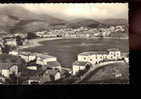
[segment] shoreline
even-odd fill
[[[28,44],[21,46],[20,45],[18,49],[24,49],[33,47],[37,47],[42,45],[44,44],[39,43],[45,41],[54,40],[67,39],[90,39],[88,40],[93,39],[91,40],[100,39],[127,39],[128,41],[128,38],[123,38],[125,37],[119,38],[115,37],[117,38],[108,37],[102,38],[98,37],[95,37],[91,38],[41,38],[33,39],[28,41]]]
[[[52,40],[63,39],[61,38],[39,38],[37,39],[33,39],[28,41],[28,44],[24,45],[19,47],[18,49],[23,49],[27,48],[40,46],[44,44],[40,44],[40,42],[45,41]]]

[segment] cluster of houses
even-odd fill
[[[96,64],[98,64],[105,61],[114,60],[118,60],[123,58],[123,56],[119,49],[118,49],[112,48],[114,49],[110,49],[107,51],[93,51],[80,53],[77,57],[77,62],[76,60],[73,64],[72,70],[73,68],[73,75],[74,75],[81,70],[85,70],[87,65],[88,64],[92,64],[94,66]],[[125,61],[128,63],[129,62],[129,58],[125,57]]]
[[[39,53],[23,52],[14,51],[9,54],[13,55],[17,55],[21,57],[21,58],[25,60],[26,63],[34,62],[34,65],[26,65],[26,69],[33,71],[36,71],[37,73],[37,74],[35,73],[36,74],[32,76],[28,79],[28,83],[31,84],[32,82],[36,82],[38,81],[38,83],[44,83],[45,82],[57,80],[61,78],[61,69],[62,71],[60,63],[58,62],[56,57],[49,55],[45,53]],[[45,77],[44,75],[46,74],[47,75],[46,77],[51,76],[52,76],[53,79],[51,80],[46,79],[45,81]],[[42,71],[38,74],[38,71],[38,70]],[[42,79],[44,78],[44,82],[43,81]],[[37,67],[42,66],[39,68]],[[39,76],[40,74],[40,78]],[[37,79],[38,77],[38,80]]]
[[[28,77],[29,78],[25,81],[23,81],[27,83],[25,84],[31,84],[36,82],[37,83],[38,81],[38,84],[42,84],[46,82],[56,81],[57,80],[61,79],[61,73],[62,69],[60,63],[58,62],[56,57],[49,55],[45,53],[35,53],[19,51],[20,50],[16,49],[14,50],[10,50],[8,54],[12,56],[15,56],[20,58],[24,60],[25,62],[25,66],[23,67],[26,73],[26,69],[28,71],[35,72],[34,75],[27,75]],[[0,63],[0,81],[3,82],[6,80],[4,79],[9,79],[11,74],[14,74],[16,77],[20,75],[24,74],[24,72],[19,71],[19,66],[17,64],[13,63]],[[2,51],[1,54],[3,54]],[[31,64],[28,63],[33,63]]]
[[[98,37],[102,37],[100,36],[104,37],[108,37],[112,34],[110,33],[117,32],[125,32],[126,30],[125,26],[123,25],[119,25],[117,26],[111,26],[107,28],[95,28],[89,29],[86,27],[80,27],[76,29],[70,28],[69,28],[53,29],[47,32],[48,31],[44,31],[36,32],[36,35],[40,37],[58,37],[71,38],[69,37],[74,38],[87,38]]]

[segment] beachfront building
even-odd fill
[[[11,74],[19,75],[18,74],[18,66],[15,64],[11,64],[13,63],[9,64],[11,63],[0,63],[0,74],[7,78],[9,78]]]
[[[88,64],[90,64],[88,62],[80,61],[75,61],[73,64],[73,69],[72,67],[73,71],[73,75],[74,75],[81,70],[85,70],[87,65]]]
[[[108,49],[108,51],[94,51],[84,52],[80,53],[77,57],[77,61],[73,63],[73,75],[74,75],[81,70],[87,69],[86,68],[87,65],[88,67],[88,63],[93,64],[93,66],[96,64],[98,64],[105,61],[112,60],[116,60],[121,59],[121,54],[120,56],[121,52],[117,49],[113,48],[114,49]]]
[[[121,59],[121,53],[119,49],[118,49],[112,48],[114,49],[108,49],[108,51],[93,51],[80,53],[77,57],[79,62],[80,61],[89,62],[93,64],[97,64],[103,61],[108,60],[116,60]]]
[[[89,62],[92,64],[97,64],[101,62],[102,61],[107,57],[108,53],[107,51],[92,51],[88,52],[84,52],[79,54],[77,58],[78,58],[78,61]]]
[[[114,60],[122,59],[121,58],[121,53],[119,49],[113,48],[112,49],[108,49],[109,54],[108,55],[107,59]]]

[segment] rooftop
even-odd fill
[[[56,57],[49,55],[45,53],[44,54],[40,53],[34,53],[32,54],[38,57],[45,58],[56,58]]]
[[[48,62],[47,65],[48,67],[52,67],[61,66],[59,62],[55,61],[50,61],[52,62]]]
[[[119,49],[113,48],[109,49],[107,50],[109,51],[119,51]]]
[[[87,52],[83,52],[78,55],[89,56],[97,54],[107,54],[109,52],[105,51],[91,51]]]
[[[13,66],[17,64],[13,63],[0,63],[0,69],[8,69]]]

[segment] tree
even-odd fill
[[[10,46],[6,45],[3,47],[2,48],[2,53],[4,53],[8,54],[10,50]]]
[[[34,33],[29,32],[28,34],[27,32],[27,39],[33,39],[37,38],[37,35]]]

